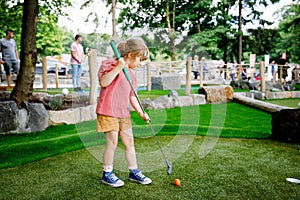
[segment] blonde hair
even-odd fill
[[[126,58],[127,57],[129,53],[134,53],[132,54],[136,57],[140,57],[141,61],[148,59],[149,55],[149,51],[148,48],[145,43],[141,38],[131,38],[127,40],[119,43],[117,46],[117,48],[121,56]]]

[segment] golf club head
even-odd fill
[[[169,176],[172,172],[172,163],[166,160],[166,162],[168,167],[168,171],[167,172]]]

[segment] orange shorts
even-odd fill
[[[128,128],[132,128],[130,117],[126,118],[118,118],[102,115],[97,115],[97,122],[96,131],[99,132],[119,131],[124,131],[130,129]]]

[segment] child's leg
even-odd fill
[[[120,131],[120,136],[125,149],[125,158],[127,162],[128,168],[131,169],[137,169],[136,152],[135,154],[134,140],[131,127],[125,131],[124,130]]]
[[[105,133],[106,142],[106,146],[103,155],[103,163],[104,171],[112,171],[113,166],[114,154],[117,147],[118,141],[118,132],[116,131],[110,131]]]
[[[135,149],[134,144],[134,140],[131,127],[124,132],[124,130],[120,132],[120,136],[123,144],[125,148],[125,158],[127,162],[129,170],[129,180],[135,182],[146,185],[151,183],[152,181],[151,179],[147,177],[138,169],[137,165]]]

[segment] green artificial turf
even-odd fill
[[[278,105],[283,106],[285,106],[293,108],[299,108],[298,104],[300,103],[300,98],[290,98],[286,99],[276,99],[264,100],[267,102]]]
[[[115,161],[115,172],[126,184],[120,188],[112,188],[101,183],[101,175],[102,171],[100,157],[104,145],[99,145],[84,149],[63,154],[12,168],[0,170],[1,199],[90,199],[159,199],[163,200],[178,199],[246,199],[252,200],[263,199],[272,199],[276,200],[287,199],[299,199],[300,193],[299,185],[287,182],[286,177],[300,178],[299,155],[300,149],[299,145],[286,144],[265,139],[249,139],[219,138],[216,143],[211,145],[211,149],[206,155],[201,154],[207,149],[207,137],[186,135],[178,138],[176,143],[174,136],[160,136],[159,139],[169,160],[173,165],[172,173],[167,176],[167,167],[163,160],[153,137],[145,138],[136,138],[135,143],[140,169],[154,181],[149,185],[142,185],[130,182],[128,178],[128,172],[125,161],[119,159],[119,153],[122,158],[124,152],[117,153]],[[181,186],[177,187],[173,185],[174,179],[181,179]],[[96,152],[95,156],[90,152]],[[187,144],[190,139],[192,143]]]
[[[154,133],[158,135],[196,135],[217,137],[238,138],[268,138],[271,133],[271,115],[236,103],[225,103],[223,104],[208,104],[197,106],[158,110],[151,110],[147,111],[151,118],[151,122],[153,126]],[[38,160],[59,154],[95,145],[103,144],[105,141],[102,133],[95,133],[96,124],[94,120],[73,125],[66,125],[52,126],[41,132],[30,133],[15,135],[1,135],[0,148],[0,168],[6,168],[15,166]],[[146,137],[151,136],[151,129],[140,118],[134,111],[131,116],[133,125],[134,137]]]

